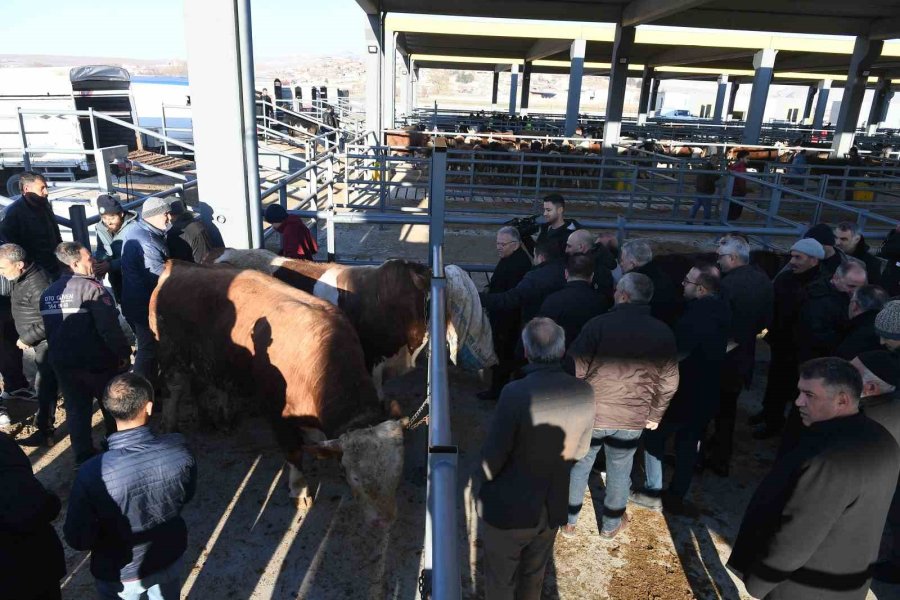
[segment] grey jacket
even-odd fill
[[[98,245],[95,254],[95,259],[110,262],[110,273],[120,273],[121,268],[120,263],[125,236],[131,227],[135,226],[137,217],[135,213],[126,211],[124,223],[120,229],[116,234],[112,234],[102,221],[98,222],[95,226],[95,232],[97,237]]]
[[[565,373],[560,365],[556,364],[531,364],[523,368],[524,378],[507,384],[502,390],[489,433],[482,449],[482,466],[486,479],[479,492],[478,513],[488,524],[501,529],[523,529],[537,526],[543,510],[547,512],[549,527],[557,527],[567,523],[569,478],[572,465],[587,453],[590,443],[594,413],[593,393],[589,385]]]

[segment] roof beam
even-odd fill
[[[568,52],[572,44],[573,40],[548,39],[542,39],[535,42],[531,47],[526,54],[526,61],[540,60],[559,53]]]
[[[621,21],[622,26],[635,26],[648,23],[671,16],[707,3],[712,0],[633,0],[623,9]]]
[[[749,31],[769,32],[774,28],[787,33],[838,35],[867,35],[870,28],[870,21],[865,19],[845,17],[822,16],[809,14],[801,16],[790,14],[775,14],[759,11],[708,9],[702,7],[687,13],[679,13],[660,19],[659,25],[666,25],[699,28],[730,29]]]
[[[758,51],[753,49],[726,49],[720,50],[709,48],[680,47],[674,46],[651,56],[645,62],[652,65],[666,65],[677,66],[724,60],[738,59],[751,57]]]
[[[375,15],[379,14],[379,9],[377,0],[356,0],[357,3],[364,12],[369,15]]]
[[[877,40],[885,40],[889,39],[900,38],[900,17],[892,17],[874,21],[869,32],[869,38]]]

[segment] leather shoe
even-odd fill
[[[632,518],[627,513],[623,513],[620,523],[615,529],[609,531],[601,530],[600,535],[601,540],[612,540],[617,536],[626,528]]]

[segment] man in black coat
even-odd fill
[[[823,274],[829,276],[834,273],[843,261],[847,258],[843,251],[838,247],[834,232],[829,224],[823,223],[819,223],[810,228],[804,235],[804,238],[813,239],[817,241],[822,245],[824,253],[824,258],[821,262],[820,266]]]
[[[529,365],[524,368],[525,377],[504,387],[482,450],[483,483],[478,492],[478,513],[483,523],[485,594],[486,598],[540,599],[546,565],[551,555],[558,528],[567,522],[569,478],[572,465],[589,450],[594,416],[593,392],[588,384],[564,372],[560,364],[564,351],[563,329],[548,319],[537,318],[526,325],[522,337]]]
[[[841,250],[846,257],[862,260],[866,267],[868,283],[874,285],[881,285],[881,276],[886,262],[872,254],[869,247],[860,231],[857,223],[845,221],[840,223],[835,227],[834,232],[837,248]]]
[[[169,205],[169,209],[172,219],[171,225],[166,234],[166,242],[169,252],[169,258],[202,264],[213,247],[208,235],[206,226],[198,215],[186,209],[182,200],[176,200]]]
[[[886,262],[882,275],[881,285],[891,298],[900,295],[900,225],[897,225],[895,229],[890,231],[884,241],[880,251],[880,255]]]
[[[800,308],[794,336],[798,343],[798,361],[803,362],[815,358],[833,355],[844,334],[849,317],[849,309],[850,297],[856,289],[866,284],[866,274],[865,265],[856,259],[849,259],[840,265],[829,279],[820,278],[806,287],[806,297]]]
[[[886,292],[880,287],[873,285],[867,285],[857,288],[852,294],[848,310],[849,320],[845,328],[845,333],[833,355],[849,360],[866,351],[877,350],[881,348],[880,339],[875,329],[875,318],[888,299]]]
[[[757,426],[753,435],[759,440],[780,434],[785,422],[785,407],[795,394],[797,377],[797,359],[798,345],[795,336],[800,309],[806,299],[808,286],[820,277],[820,261],[824,259],[824,250],[819,242],[805,238],[795,243],[791,250],[791,258],[787,267],[774,279],[774,308],[772,324],[765,338],[772,350],[762,411],[751,417],[750,423]]]
[[[616,261],[609,250],[602,244],[595,243],[595,239],[588,230],[579,229],[569,235],[565,250],[566,255],[582,254],[589,255],[593,261],[593,271],[590,280],[591,286],[601,294],[606,300],[608,305],[612,305],[615,286],[612,273],[617,265]]]
[[[833,357],[812,360],[803,364],[800,369],[796,403],[805,429],[795,446],[777,460],[756,490],[746,511],[727,566],[741,579],[752,597],[770,600],[863,600],[867,595],[872,564],[876,561],[885,521],[900,471],[900,448],[885,428],[859,412],[859,398],[862,387],[861,377],[849,362]]]
[[[565,275],[567,283],[564,288],[549,295],[541,305],[538,315],[552,319],[564,329],[567,349],[578,335],[585,323],[594,317],[604,313],[610,308],[611,304],[597,291],[591,286],[591,277],[594,272],[594,257],[584,254],[572,254],[567,259]]]
[[[900,398],[897,391],[900,386],[900,358],[895,353],[884,350],[877,350],[862,353],[850,361],[860,374],[863,384],[860,407],[865,415],[881,425],[893,436],[896,442],[900,445]],[[900,485],[897,486],[888,514],[887,526],[890,531],[892,542],[887,559],[874,564],[873,577],[877,580],[894,584],[900,583]]]
[[[18,600],[57,600],[61,599],[60,580],[66,573],[66,564],[62,545],[51,523],[60,512],[61,504],[57,496],[44,488],[34,475],[28,458],[11,437],[0,431],[0,541],[0,597]]]
[[[721,280],[718,267],[707,264],[699,264],[690,270],[683,280],[685,304],[684,313],[674,328],[679,357],[679,384],[658,428],[644,432],[646,481],[644,492],[632,493],[632,502],[657,511],[665,503],[666,509],[677,514],[685,512],[685,497],[689,489],[698,455],[698,445],[709,421],[718,411],[722,366],[725,359],[731,320],[731,309],[720,293]],[[666,495],[662,494],[663,480],[662,463],[667,438],[675,435],[675,472]]]
[[[58,387],[55,374],[49,362],[48,347],[43,319],[40,309],[40,302],[43,291],[50,285],[49,276],[36,264],[29,261],[24,249],[16,244],[5,244],[0,247],[0,274],[13,282],[10,299],[12,314],[18,334],[17,347],[24,352],[31,354],[37,367],[38,375],[36,384],[38,400],[38,410],[35,423],[37,429],[33,434],[18,442],[24,446],[52,446],[58,394]]]
[[[49,192],[45,177],[36,173],[26,172],[21,175],[19,180],[22,192],[22,197],[9,206],[0,225],[0,233],[5,241],[17,244],[25,249],[26,253],[54,279],[59,275],[60,266],[54,254],[55,248],[62,240],[56,218],[49,200]]]
[[[534,265],[513,289],[499,293],[481,293],[480,297],[483,307],[489,311],[506,310],[520,310],[521,322],[526,323],[536,315],[542,303],[547,296],[565,286],[565,264],[555,241],[545,241],[537,244],[535,248]]]
[[[496,309],[489,312],[494,348],[498,358],[498,364],[492,367],[492,377],[490,389],[477,393],[478,398],[485,400],[494,400],[498,398],[501,390],[517,366],[515,358],[515,351],[521,329],[520,310],[516,308],[506,310]],[[517,286],[532,267],[531,259],[522,247],[520,233],[515,227],[505,226],[498,231],[496,238],[496,248],[500,258],[490,279],[487,289],[488,294],[497,294],[509,291]]]
[[[704,463],[720,476],[728,476],[732,451],[738,399],[742,390],[750,387],[756,357],[757,335],[770,326],[772,319],[774,292],[772,282],[762,270],[750,263],[750,246],[746,240],[736,236],[729,236],[720,243],[717,253],[719,268],[723,274],[722,283],[722,295],[730,306],[732,315],[730,338],[736,345],[727,355],[722,366],[722,379],[719,410],[716,416],[714,433],[707,446]]]
[[[535,244],[550,241],[556,244],[560,255],[565,254],[567,241],[570,234],[581,227],[575,219],[564,219],[565,207],[565,199],[559,194],[550,194],[544,198],[543,209],[544,223],[540,225]]]
[[[652,262],[653,256],[650,244],[647,240],[640,239],[626,241],[621,247],[619,262],[623,273],[634,272],[647,276],[653,283],[653,296],[650,304],[652,316],[662,321],[671,327],[675,325],[682,309],[680,300],[676,290],[670,278],[656,265]]]

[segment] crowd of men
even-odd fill
[[[195,463],[180,434],[155,435],[147,426],[156,392],[158,369],[155,338],[148,323],[150,297],[169,258],[202,263],[210,252],[225,245],[216,227],[185,208],[184,202],[152,197],[144,202],[139,216],[123,207],[117,196],[102,194],[95,200],[100,219],[96,226],[97,250],[93,253],[77,242],[63,242],[49,199],[47,183],[41,174],[25,173],[20,177],[21,197],[8,207],[0,224],[0,315],[3,319],[0,352],[5,399],[37,400],[33,434],[16,440],[0,432],[0,549],[0,596],[25,600],[60,598],[60,580],[66,571],[61,544],[51,524],[60,510],[60,501],[34,478],[30,462],[20,447],[50,448],[57,442],[56,411],[60,392],[65,406],[65,424],[74,455],[76,474],[70,494],[63,531],[66,542],[74,549],[91,551],[91,569],[100,598],[139,598],[144,593],[161,600],[178,598],[183,578],[182,556],[186,547],[186,527],[179,513],[193,495],[196,481]],[[95,399],[103,415],[104,435],[99,450],[91,433]],[[23,373],[23,353],[29,354],[38,368],[33,391]],[[126,320],[136,339],[134,357],[119,316]],[[6,408],[0,403],[0,426],[11,424]],[[46,567],[40,577],[29,577],[37,563]],[[112,293],[101,282],[108,277]]]
[[[605,493],[599,532],[601,540],[616,540],[633,517],[628,505],[690,518],[700,517],[688,494],[695,474],[704,468],[728,478],[733,457],[738,398],[753,380],[758,338],[765,339],[772,354],[761,411],[750,416],[755,440],[781,436],[776,460],[750,501],[728,565],[756,599],[865,598],[872,577],[900,584],[900,494],[896,494],[900,462],[900,306],[882,286],[892,269],[869,250],[855,223],[817,224],[791,247],[789,261],[773,280],[752,262],[749,239],[735,232],[719,239],[715,262],[698,261],[684,276],[679,294],[670,276],[654,260],[650,242],[636,238],[619,246],[614,235],[590,233],[565,216],[565,199],[555,194],[544,199],[544,221],[534,241],[533,263],[520,230],[509,226],[498,230],[496,244],[500,259],[481,300],[491,319],[499,364],[493,368],[491,386],[478,397],[498,402],[483,452],[479,507],[484,533],[486,598],[540,598],[544,573],[557,534],[574,536],[592,469],[602,449]],[[643,486],[631,488],[637,449],[643,449]],[[889,262],[900,243],[900,232],[889,236],[882,253]],[[892,536],[891,554],[878,560],[885,524]],[[664,476],[668,443],[675,450],[670,478]]]

